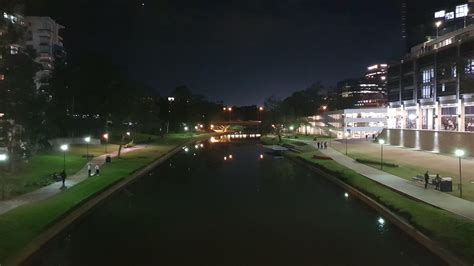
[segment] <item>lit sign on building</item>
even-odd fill
[[[467,4],[462,5],[456,6],[456,8],[455,12],[456,18],[465,17],[469,14],[468,13],[469,9]]]
[[[454,19],[454,12],[449,12],[447,13],[446,14],[445,18],[446,20],[450,20]]]
[[[446,11],[444,10],[440,10],[442,11],[435,12],[435,18],[444,18],[446,14]]]

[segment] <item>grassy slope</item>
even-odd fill
[[[345,167],[333,161],[312,159],[313,155],[320,154],[316,151],[292,156],[298,156],[310,163],[339,178],[351,186],[355,187],[406,219],[411,224],[434,240],[440,243],[448,249],[469,261],[474,262],[474,223],[468,220],[448,212],[408,198],[381,185],[368,179],[352,170]]]
[[[91,178],[47,200],[21,207],[0,216],[0,264],[9,256],[17,252],[45,229],[67,212],[76,207],[98,192],[103,190],[126,177],[138,169],[143,167],[172,149],[177,146],[191,139],[191,135],[180,134],[164,139],[160,140],[154,144],[149,145],[146,149],[124,155],[121,159],[117,159],[111,164],[106,165],[102,168],[100,177],[96,178]]]
[[[42,152],[32,157],[27,163],[23,163],[15,173],[7,175],[5,187],[6,187],[7,197],[13,197],[22,194],[27,193],[52,183],[53,181],[50,177],[53,172],[60,172],[63,168],[63,153],[59,151],[55,150],[56,151]],[[83,155],[86,155],[87,151],[86,145],[72,145],[66,155],[66,171],[70,174],[74,173],[81,169],[86,163],[88,159]],[[99,155],[104,153],[104,146],[100,145],[89,145],[89,155]],[[114,145],[108,145],[108,151],[116,150],[118,146]]]

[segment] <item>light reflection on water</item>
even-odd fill
[[[312,172],[285,159],[278,159],[268,154],[262,146],[256,143],[238,141],[233,143],[214,143],[197,148],[192,144],[193,153],[184,151],[153,171],[153,175],[148,176],[119,193],[57,239],[49,244],[29,265],[281,265],[441,265],[439,260],[387,221],[380,222],[381,215],[369,208],[340,188],[317,176]]]

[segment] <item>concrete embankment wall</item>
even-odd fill
[[[384,139],[387,144],[391,145],[417,149],[448,154],[454,154],[455,149],[463,149],[468,157],[474,155],[474,133],[466,132],[433,131],[427,130],[394,129],[384,129],[378,138]]]

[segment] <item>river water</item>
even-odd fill
[[[177,155],[128,188],[116,194],[52,241],[30,260],[26,265],[269,265],[444,265],[439,259],[387,221],[383,220],[380,214],[351,196],[346,197],[344,190],[305,168],[282,158],[275,158],[265,153],[264,149],[259,143],[246,141],[230,143],[203,143],[203,148],[193,146]]]

